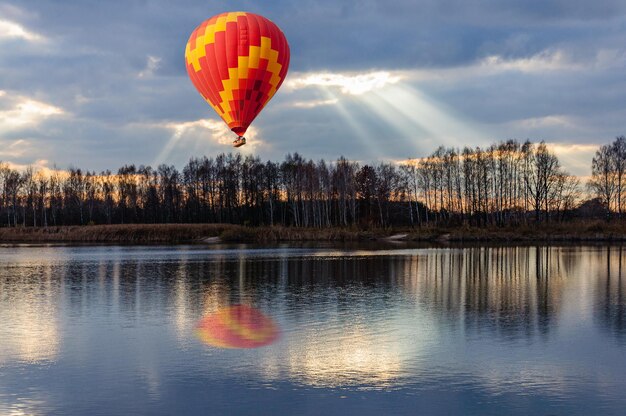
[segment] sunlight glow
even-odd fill
[[[546,143],[549,150],[555,153],[562,165],[569,173],[579,177],[583,181],[590,172],[590,162],[593,158],[600,145],[594,144],[551,143]]]
[[[34,170],[35,173],[44,177],[49,178],[51,177],[53,173],[56,173],[62,177],[69,175],[67,171],[49,167],[50,161],[46,159],[36,159],[33,163],[25,164],[17,164],[9,161],[4,163],[8,163],[9,168],[23,172],[30,167]],[[0,157],[4,154],[0,153]]]

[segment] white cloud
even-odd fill
[[[318,100],[300,101],[294,102],[291,104],[293,107],[300,108],[312,108],[322,106],[327,106],[336,104],[338,101],[338,99],[328,99],[326,100]]]
[[[47,164],[47,160],[37,158],[47,151],[45,143],[38,143],[37,139],[28,136],[15,139],[4,135],[9,132],[13,136],[27,130],[35,129],[48,118],[67,114],[64,110],[50,104],[22,96],[15,96],[0,90],[0,160],[18,160],[23,161],[36,160],[34,167],[41,168]],[[11,167],[22,170],[28,166],[13,162],[9,162]]]
[[[385,71],[373,71],[375,72],[355,73],[332,73],[328,72],[322,73],[311,73],[297,74],[289,78],[286,84],[287,88],[293,90],[311,87],[330,87],[339,89],[343,94],[352,95],[360,95],[375,90],[380,89],[388,85],[396,83],[401,80],[401,76],[396,73]]]
[[[23,171],[30,167],[37,173],[42,175],[46,177],[50,177],[55,170],[55,169],[49,167],[49,160],[45,159],[36,159],[33,163],[27,164],[22,164],[10,162],[11,161],[7,162],[9,167],[14,170]],[[66,171],[58,171],[63,174]]]
[[[0,20],[0,40],[5,39],[21,39],[32,42],[40,42],[46,39],[43,36],[25,29],[22,25],[8,20]]]
[[[601,49],[597,51],[595,59],[595,66],[600,69],[609,68],[621,68],[626,67],[626,49]]]
[[[572,117],[564,115],[548,115],[548,116],[528,118],[514,121],[507,123],[512,127],[514,127],[532,130],[533,129],[538,129],[550,127],[567,128],[579,128],[577,123]]]
[[[559,71],[564,70],[579,69],[580,65],[571,60],[563,50],[547,50],[527,58],[507,59],[497,55],[490,56],[479,62],[478,67],[492,71],[509,71],[532,72],[536,72]]]
[[[378,71],[343,73],[323,72],[297,73],[290,76],[285,84],[286,90],[296,90],[311,87],[330,88],[337,89],[342,93],[348,95],[359,95],[386,87],[404,80],[422,81],[435,79],[449,81],[480,76],[488,76],[504,72],[539,73],[578,70],[588,67],[607,66],[609,61],[614,66],[616,57],[624,60],[624,52],[615,50],[600,52],[592,64],[584,65],[571,59],[570,55],[563,50],[546,50],[526,58],[509,59],[499,55],[489,56],[475,63],[461,67],[424,69],[401,71]]]
[[[76,104],[81,105],[86,104],[92,101],[92,99],[83,95],[84,94],[78,94],[74,96],[74,100]]]
[[[543,51],[534,55],[524,58],[509,59],[500,55],[492,55],[473,63],[461,67],[418,69],[397,73],[404,79],[415,81],[430,81],[434,80],[447,83],[474,78],[497,75],[503,73],[517,72],[538,75],[570,71],[577,71],[605,67],[607,62],[616,52],[598,54],[598,58],[588,60],[584,62],[575,60],[564,50],[551,50]],[[611,61],[614,66],[616,63]]]
[[[49,117],[62,115],[66,114],[64,110],[60,108],[44,102],[21,96],[8,96],[4,90],[0,96],[3,99],[0,104],[7,109],[0,110],[0,133],[17,130],[17,129],[34,127]]]
[[[162,59],[162,58],[150,55],[147,58],[146,65],[145,69],[138,73],[138,77],[142,78],[154,76],[155,71],[159,69]]]

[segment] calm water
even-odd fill
[[[194,247],[0,247],[0,415],[62,415],[365,414],[626,415],[626,275],[626,251],[618,247],[533,247],[452,249],[290,248],[258,249],[243,246],[210,250]],[[253,349],[220,349],[201,342],[195,328],[203,317],[235,303],[257,308],[280,327],[280,337],[271,345]]]

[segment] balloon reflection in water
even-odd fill
[[[274,342],[279,337],[279,329],[273,320],[256,309],[246,305],[234,305],[222,308],[211,314],[206,316],[199,321],[196,327],[196,333],[203,342],[209,345],[222,348],[255,348],[265,346]]]

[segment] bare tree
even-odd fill
[[[596,153],[592,161],[592,176],[588,183],[588,187],[601,199],[608,209],[609,215],[618,189],[616,171],[610,145],[603,145]]]

